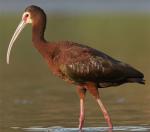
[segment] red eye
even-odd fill
[[[28,21],[27,20],[29,16],[29,14],[25,14],[23,18],[24,21]]]
[[[25,17],[26,18],[30,15],[28,14],[26,14]]]

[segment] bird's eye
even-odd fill
[[[23,15],[23,20],[26,21],[27,21],[28,17],[29,19],[29,14],[27,13]]]
[[[22,16],[22,20],[27,23],[32,23],[31,16],[30,12],[24,12]]]
[[[27,14],[26,13],[25,18],[29,17],[29,14]]]

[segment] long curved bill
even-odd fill
[[[9,44],[7,52],[7,61],[6,59],[7,63],[8,64],[9,64],[9,60],[11,49],[15,41],[20,33],[23,29],[27,23],[26,24],[24,20],[22,20],[15,31]]]

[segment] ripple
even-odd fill
[[[87,127],[83,128],[83,132],[115,132],[119,131],[120,132],[120,131],[125,132],[123,131],[128,132],[145,132],[150,131],[150,126],[116,126],[112,129],[114,130],[111,130],[107,127]],[[25,131],[32,132],[79,132],[79,129],[77,128],[66,128],[59,126],[56,126],[52,127],[45,128],[41,127],[35,127],[23,128],[19,128]]]

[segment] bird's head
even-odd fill
[[[44,12],[40,7],[33,5],[29,6],[25,9],[25,10],[22,16],[21,22],[20,22],[13,35],[9,44],[7,52],[7,64],[9,64],[9,58],[11,49],[15,41],[21,32],[27,24],[33,24],[31,25],[35,24],[34,25],[43,19],[46,21],[46,16]],[[42,16],[42,19],[41,18]]]

